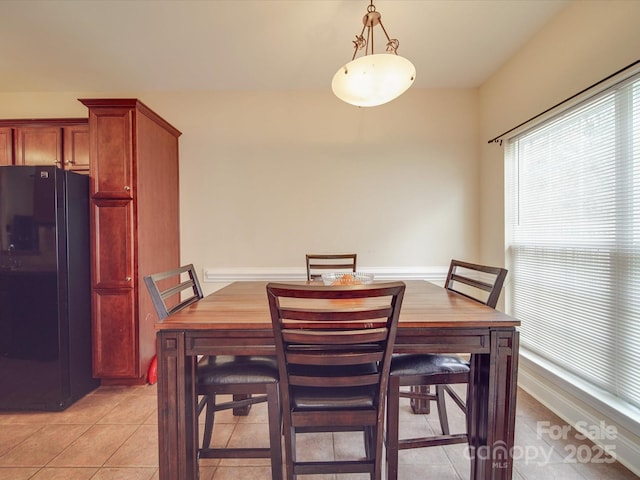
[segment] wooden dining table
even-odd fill
[[[469,387],[468,431],[469,441],[470,475],[471,480],[511,479],[513,463],[510,453],[513,447],[516,403],[518,352],[518,320],[503,313],[426,281],[405,280],[406,290],[401,310],[394,353],[471,353],[471,381]],[[244,281],[233,283],[205,297],[201,300],[157,323],[159,470],[161,480],[196,480],[198,476],[197,400],[195,392],[195,376],[198,355],[276,355],[266,292],[267,281]]]

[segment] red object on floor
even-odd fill
[[[152,385],[156,383],[157,379],[157,356],[154,356],[150,364],[147,375],[147,380],[150,385]]]

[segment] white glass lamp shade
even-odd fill
[[[332,90],[337,97],[346,102],[353,105],[365,107],[377,106],[388,102],[396,98],[406,91],[413,83],[416,73],[415,68],[411,62],[405,58],[394,54],[385,53],[367,55],[357,58],[340,68],[333,77],[332,84]]]

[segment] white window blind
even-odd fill
[[[637,74],[508,140],[505,160],[507,265],[510,278],[507,293],[507,311],[522,321],[521,340],[522,346],[628,403],[640,408],[640,75]]]

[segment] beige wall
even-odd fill
[[[480,235],[481,257],[486,263],[501,263],[504,259],[503,148],[495,144],[488,145],[487,141],[577,93],[640,58],[640,0],[612,1],[579,0],[571,3],[530,42],[522,49],[481,87],[479,92],[480,114],[480,131],[482,226]]]
[[[328,91],[320,92],[210,94],[189,98],[188,117],[184,118],[181,168],[183,195],[182,218],[185,261],[191,252],[207,267],[302,267],[305,252],[356,251],[362,266],[421,266],[446,265],[451,255],[473,256],[477,248],[476,211],[478,188],[476,176],[477,154],[476,93],[467,91],[415,91],[397,102],[378,109],[357,109],[336,100]],[[175,102],[162,107],[168,111],[184,109],[184,99],[170,99]]]
[[[351,107],[335,98],[328,89],[315,92],[216,92],[194,93],[120,92],[106,96],[137,96],[183,132],[180,142],[182,261],[195,263],[199,269],[210,267],[303,267],[305,252],[356,251],[362,267],[446,267],[451,257],[476,259],[479,251],[478,114],[477,90],[411,90],[393,103],[371,109]],[[0,118],[86,116],[86,111],[76,98],[105,96],[100,93],[72,92],[64,93],[0,94]]]

